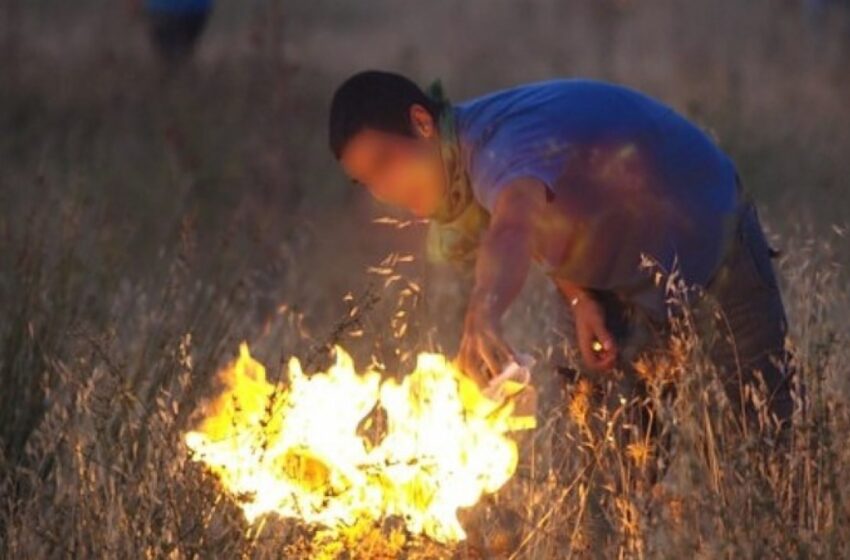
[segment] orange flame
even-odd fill
[[[483,396],[477,385],[440,354],[423,353],[418,356],[416,368],[400,382],[382,379],[374,370],[359,376],[348,353],[336,347],[336,363],[326,372],[305,376],[297,359],[288,362],[289,383],[275,386],[267,382],[265,368],[251,357],[247,345],[241,345],[239,358],[219,374],[227,388],[205,408],[200,428],[185,435],[187,446],[218,475],[226,490],[236,496],[249,522],[268,512],[338,529],[364,519],[377,520],[387,516],[400,516],[411,534],[424,534],[442,543],[466,538],[457,516],[458,509],[475,505],[483,493],[496,491],[516,472],[517,444],[507,436],[508,432],[535,427],[534,416],[515,416],[512,402],[497,403]],[[384,412],[387,426],[382,438],[374,444],[357,432],[361,424],[367,424],[376,408]]]

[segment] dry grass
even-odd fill
[[[796,3],[735,3],[617,2],[612,12],[542,0],[518,7],[510,2],[469,2],[457,13],[439,4],[406,17],[413,5],[379,2],[326,16],[325,3],[262,4],[252,13],[223,6],[229,17],[214,24],[197,67],[169,82],[161,81],[136,40],[118,41],[123,32],[140,30],[115,8],[74,13],[62,5],[19,11],[20,27],[5,26],[2,67],[14,70],[0,86],[0,123],[12,133],[0,138],[0,553],[9,558],[122,557],[346,557],[350,558],[791,557],[850,557],[850,451],[848,316],[847,237],[831,224],[846,218],[850,111],[846,106],[846,46],[839,23],[828,23],[819,39],[799,21]],[[328,342],[340,341],[364,364],[374,355],[393,372],[403,372],[417,349],[455,349],[466,285],[449,272],[394,258],[368,273],[388,253],[415,254],[422,231],[370,222],[383,212],[345,185],[324,151],[324,109],[331,85],[342,75],[362,66],[390,66],[422,75],[441,74],[459,95],[559,73],[607,76],[655,92],[716,130],[759,198],[784,255],[779,264],[792,331],[789,340],[808,398],[789,433],[779,438],[768,417],[742,431],[690,324],[683,320],[665,370],[678,381],[674,398],[657,378],[650,396],[662,438],[648,442],[632,429],[623,410],[605,410],[587,384],[568,385],[552,371],[571,359],[560,334],[564,311],[552,288],[536,275],[505,323],[510,341],[539,356],[540,429],[522,438],[523,462],[509,486],[463,515],[471,538],[454,548],[406,536],[393,521],[355,528],[341,540],[324,540],[319,529],[272,518],[252,528],[204,470],[190,460],[181,439],[199,402],[214,391],[213,374],[245,338],[267,365],[297,353],[319,368]],[[498,42],[519,22],[536,32],[509,48]],[[437,27],[444,35],[438,45],[419,47]],[[115,26],[93,33],[110,16]]]
[[[687,315],[677,327],[677,340],[663,367],[651,366],[650,396],[660,436],[647,440],[631,423],[627,408],[604,409],[586,382],[566,387],[546,366],[538,370],[538,385],[548,389],[537,432],[524,438],[521,470],[505,489],[465,515],[470,539],[458,547],[445,547],[406,535],[389,519],[383,527],[357,526],[343,539],[327,540],[319,530],[276,519],[248,527],[233,500],[224,496],[213,478],[189,459],[180,435],[191,422],[190,412],[216,364],[230,352],[230,317],[242,315],[243,305],[218,288],[186,286],[179,253],[168,278],[155,294],[126,286],[103,311],[101,331],[91,318],[85,281],[77,285],[65,268],[74,255],[36,255],[27,236],[6,241],[14,285],[5,293],[8,312],[4,340],[4,440],[2,521],[5,551],[10,557],[219,557],[336,556],[343,551],[351,558],[446,557],[556,558],[585,555],[663,557],[696,554],[705,557],[844,557],[848,552],[850,454],[844,444],[850,425],[846,401],[848,352],[838,309],[847,309],[845,282],[824,244],[800,247],[783,264],[794,331],[791,341],[800,377],[809,394],[806,408],[800,403],[791,433],[780,437],[768,417],[742,430]],[[312,350],[311,360],[318,365],[327,342],[340,341],[377,356],[403,370],[413,348],[422,347],[421,301],[409,298],[410,286],[402,277],[384,289],[367,291],[324,338],[307,339],[292,312],[284,309],[258,339],[259,346],[277,344]],[[534,325],[524,342],[552,364],[564,363],[556,347],[539,345],[539,340],[557,340],[557,325],[538,314],[553,294],[542,285],[532,287],[508,319],[511,327]],[[401,333],[386,320],[401,308],[411,315],[409,330]],[[664,389],[674,380],[677,388],[674,398]],[[113,325],[133,323],[124,335]],[[748,394],[758,408],[759,392]],[[394,274],[381,270],[383,282]]]

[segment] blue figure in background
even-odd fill
[[[212,0],[144,0],[144,7],[148,17],[151,36],[154,46],[164,61],[171,66],[178,65],[190,57],[212,11]]]

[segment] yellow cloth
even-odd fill
[[[444,94],[441,83],[438,79],[429,87],[428,94],[439,104],[440,112],[438,123],[441,155],[446,179],[446,191],[438,208],[430,218],[427,240],[427,252],[429,259],[439,262],[449,262],[461,265],[469,265],[474,263],[476,252],[483,234],[489,224],[489,213],[475,200],[467,172],[461,160],[460,148],[456,132],[454,114],[451,104]]]

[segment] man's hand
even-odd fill
[[[613,338],[606,327],[605,322],[604,312],[600,304],[589,296],[585,296],[578,299],[572,307],[575,321],[578,346],[584,362],[590,369],[601,371],[609,370],[615,365],[617,356],[617,348]]]
[[[499,374],[506,365],[514,358],[514,354],[510,347],[505,343],[501,335],[498,320],[491,317],[485,312],[480,310],[470,309],[465,320],[463,335],[458,356],[458,364],[462,371],[477,382],[483,388],[489,379]]]
[[[484,237],[477,257],[475,273],[475,284],[468,309],[458,359],[461,369],[483,386],[490,377],[498,375],[513,358],[514,354],[502,338],[499,326],[501,317],[520,291],[528,273],[531,263],[531,248],[533,233],[546,202],[546,186],[535,178],[524,177],[515,180],[502,188],[495,201],[489,228]]]

